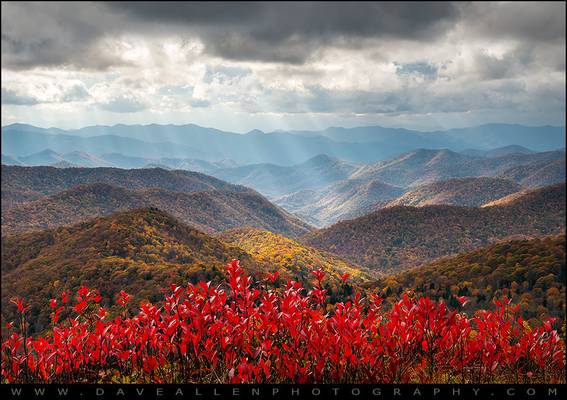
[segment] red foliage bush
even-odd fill
[[[47,336],[34,338],[19,334],[11,323],[2,344],[2,376],[4,382],[67,383],[85,382],[226,383],[254,382],[273,383],[403,383],[407,382],[436,383],[556,383],[565,381],[565,345],[552,325],[556,322],[548,319],[540,327],[532,328],[515,316],[516,308],[506,299],[497,305],[496,311],[480,311],[473,317],[448,309],[443,302],[434,302],[427,298],[414,299],[406,295],[388,311],[381,309],[381,299],[377,297],[366,299],[357,294],[349,302],[336,304],[331,312],[326,309],[326,291],[320,286],[325,274],[315,271],[316,287],[307,294],[298,282],[291,281],[282,289],[269,289],[266,282],[253,284],[235,261],[228,265],[228,289],[202,282],[184,287],[173,286],[161,305],[141,304],[139,314],[127,318],[128,293],[121,292],[117,301],[125,311],[121,315],[109,320],[107,311],[99,306],[100,297],[97,290],[81,288],[73,306],[65,293],[60,302],[51,300],[53,327]],[[15,301],[21,313],[19,332],[25,332],[25,305],[20,299]],[[60,314],[66,309],[79,315],[59,322]]]

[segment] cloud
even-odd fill
[[[104,47],[104,38],[117,32],[116,19],[101,6],[95,3],[59,2],[16,2],[12,3],[2,3],[2,66],[14,69],[26,69],[42,66],[73,66],[94,69],[103,69],[123,62],[111,49]]]
[[[23,81],[8,81],[3,83],[2,92],[2,104],[11,105],[29,105],[48,104],[78,102],[84,101],[90,97],[90,94],[83,82],[75,79],[63,80],[63,81],[48,79],[44,76],[40,77],[36,77],[31,74]]]
[[[484,37],[494,40],[511,39],[523,42],[562,42],[565,38],[565,2],[479,2],[469,3],[462,6],[462,24],[466,29],[468,34],[475,37]]]
[[[1,104],[12,105],[34,105],[39,103],[39,101],[32,97],[24,95],[20,95],[13,90],[2,87],[1,92]]]
[[[206,108],[210,106],[211,104],[208,100],[202,99],[193,99],[190,101],[190,105],[195,108]]]
[[[90,93],[82,82],[81,83],[77,83],[73,85],[65,90],[61,99],[61,102],[70,102],[83,100],[90,97]]]
[[[45,111],[44,117],[64,119],[71,114],[81,119],[112,118],[128,121],[157,115],[156,120],[167,122],[167,115],[184,115],[184,119],[202,116],[208,126],[233,121],[247,125],[269,114],[285,125],[305,121],[340,123],[339,119],[396,117],[400,124],[425,115],[475,115],[500,115],[525,121],[533,114],[540,122],[547,113],[554,122],[564,112],[565,58],[565,4],[555,3],[335,2],[270,3],[266,2],[192,2],[30,3],[2,2],[2,105],[12,115],[36,116]]]
[[[116,113],[133,113],[145,110],[148,108],[147,104],[140,100],[126,95],[122,95],[111,99],[105,102],[97,104],[99,105],[97,106],[103,110],[110,111]]]
[[[276,3],[252,2],[241,3],[223,2],[142,2],[72,3],[2,3],[2,45],[3,65],[14,69],[54,65],[74,65],[84,68],[103,69],[126,62],[115,48],[104,40],[130,34],[138,35],[147,32],[152,35],[176,33],[186,37],[198,37],[204,44],[206,52],[228,59],[239,60],[273,61],[287,63],[301,63],[317,52],[320,46],[333,45],[353,45],[361,39],[373,38],[427,40],[451,27],[458,15],[458,9],[454,4],[441,2],[425,3]]]
[[[219,65],[215,66],[207,65],[205,73],[203,77],[203,82],[210,84],[214,81],[221,83],[226,83],[231,81],[235,79],[239,79],[248,75],[252,73],[251,68],[245,68],[234,66],[229,66]]]
[[[409,3],[404,2],[322,3],[313,2],[297,3],[280,3],[248,2],[244,3],[222,2],[201,3],[197,2],[147,2],[141,3],[114,2],[107,4],[110,8],[124,16],[148,23],[166,23],[197,34],[204,44],[207,52],[227,59],[269,61],[296,64],[300,64],[315,54],[321,46],[334,45],[355,45],[358,40],[371,38],[425,40],[442,33],[451,26],[458,14],[458,8],[454,4],[441,2]]]
[[[416,76],[431,80],[437,78],[438,68],[434,65],[427,62],[418,62],[414,63],[401,64],[395,63],[396,68],[396,72],[399,76],[408,77],[416,77]]]

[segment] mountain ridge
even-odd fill
[[[475,208],[441,205],[418,207],[399,206],[382,209],[352,220],[342,221],[331,226],[308,234],[300,239],[301,243],[334,253],[361,265],[382,270],[398,270],[430,261],[435,258],[473,249],[495,241],[517,236],[536,236],[565,233],[565,183],[531,191],[505,204],[493,207]]]
[[[44,198],[12,207],[2,213],[2,235],[11,235],[31,231],[41,230],[76,223],[96,217],[108,215],[118,212],[146,207],[154,207],[165,210],[184,223],[207,233],[213,233],[240,226],[247,225],[268,229],[291,236],[298,236],[309,231],[309,226],[283,210],[279,209],[259,194],[251,191],[233,192],[226,190],[213,190],[182,193],[159,188],[136,190],[131,190],[106,183],[97,182],[91,184],[75,186]]]
[[[58,152],[81,150],[99,155],[120,149],[123,154],[129,156],[158,158],[167,157],[197,158],[209,161],[230,158],[244,164],[271,162],[282,165],[291,165],[302,162],[320,153],[325,153],[343,160],[358,163],[374,162],[393,157],[398,154],[420,148],[438,148],[449,147],[455,151],[473,148],[487,149],[511,145],[519,145],[538,151],[546,151],[565,147],[565,127],[542,126],[538,127],[504,124],[488,124],[475,127],[426,132],[411,131],[401,128],[393,129],[376,126],[353,128],[340,128],[339,133],[329,136],[332,128],[309,135],[293,133],[289,131],[275,131],[267,134],[261,133],[241,134],[193,125],[153,125],[118,125],[107,127],[87,127],[77,130],[46,129],[21,125],[10,125],[2,127],[2,146],[9,155],[15,156],[26,155],[49,147]],[[49,135],[49,141],[40,135]],[[358,136],[362,136],[361,140],[353,140]],[[88,131],[96,135],[90,137]]]

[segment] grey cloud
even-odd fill
[[[166,85],[158,88],[158,94],[172,96],[183,96],[187,95],[192,96],[194,89],[194,87],[189,85]]]
[[[451,85],[422,85],[385,92],[375,92],[360,90],[329,90],[317,85],[309,87],[307,92],[290,92],[275,90],[268,90],[261,96],[263,103],[249,100],[242,103],[248,112],[257,113],[267,111],[295,114],[306,113],[349,114],[395,115],[404,114],[453,113],[473,112],[480,110],[518,110],[526,108],[551,113],[564,111],[565,95],[563,89],[547,84],[537,84],[527,87],[523,81],[511,79],[483,82],[472,81],[467,83],[461,82]]]
[[[104,69],[124,62],[105,47],[104,39],[131,33],[153,37],[171,33],[181,38],[198,37],[204,42],[206,52],[226,59],[260,61],[273,61],[290,64],[301,64],[320,53],[326,46],[363,47],[369,41],[380,40],[384,41],[409,40],[428,43],[459,26],[464,26],[466,35],[500,39],[515,39],[526,44],[565,41],[565,3],[510,3],[392,2],[144,2],[119,2],[97,3],[61,2],[31,3],[4,2],[2,6],[2,64],[4,68],[23,69],[44,66],[70,65],[81,68]]]
[[[420,62],[416,63],[412,63],[402,64],[395,63],[396,69],[396,73],[400,76],[416,76],[414,75],[422,76],[423,78],[432,80],[437,78],[438,69],[435,65],[425,62]]]
[[[296,3],[282,2],[273,3],[259,2],[204,2],[146,2],[142,3],[122,2],[107,3],[111,9],[145,22],[174,24],[196,32],[204,42],[208,52],[228,59],[270,61],[298,64],[303,62],[317,51],[320,45],[352,44],[354,39],[373,38],[427,40],[451,27],[458,15],[458,7],[451,3],[443,2],[367,2],[331,3],[309,2]]]
[[[212,83],[215,79],[219,81],[219,83],[223,83],[235,78],[240,78],[251,74],[252,72],[250,69],[238,67],[223,66],[221,65],[217,66],[213,66],[207,65],[205,73],[203,78],[203,82],[208,84]]]
[[[481,80],[504,79],[512,78],[524,72],[533,64],[540,61],[536,57],[536,52],[532,45],[523,44],[499,57],[488,54],[484,51],[477,52],[474,57],[474,66]]]
[[[487,37],[494,39],[513,39],[532,42],[561,41],[565,39],[566,20],[565,13],[565,2],[480,2],[468,3],[462,6],[461,11],[464,17],[464,25],[477,36]]]
[[[81,68],[92,69],[104,69],[123,62],[100,47],[101,40],[120,31],[124,27],[116,22],[116,18],[98,3],[59,2],[11,2],[2,4],[2,68],[29,69],[39,66],[61,66],[70,65]]]
[[[91,96],[90,94],[83,84],[75,84],[64,92],[63,96],[61,100],[64,102],[71,102],[76,101],[83,100]]]
[[[204,108],[209,107],[211,103],[207,100],[201,99],[193,99],[190,101],[190,105],[195,108]]]
[[[147,109],[147,105],[137,99],[125,96],[119,96],[114,98],[107,102],[98,104],[99,108],[104,110],[113,112],[118,113],[131,113],[141,111]]]
[[[282,42],[296,35],[305,38],[316,38],[328,36],[341,36],[372,37],[384,35],[408,38],[416,38],[435,33],[439,23],[447,20],[451,21],[457,16],[458,10],[455,5],[445,2],[351,2],[347,3],[329,2],[325,3],[317,2],[182,2],[109,2],[108,7],[146,21],[176,23],[186,26],[211,27],[233,33],[248,34],[252,37],[274,43]]]
[[[3,68],[22,69],[44,66],[71,65],[82,68],[103,69],[123,62],[104,48],[104,39],[130,33],[154,36],[173,33],[182,37],[197,36],[204,42],[206,52],[229,59],[243,60],[274,61],[299,64],[316,53],[322,45],[355,45],[359,39],[370,38],[428,40],[453,26],[458,15],[458,6],[442,2],[420,3],[397,2],[393,3],[341,3],[191,2],[171,2],[47,3],[23,3],[2,3],[2,48]]]
[[[2,87],[1,90],[1,104],[8,105],[34,105],[40,103],[37,99],[27,96],[18,94],[13,90]]]

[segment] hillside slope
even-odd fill
[[[249,271],[259,270],[258,265],[246,252],[180,223],[169,215],[156,209],[146,208],[99,218],[68,227],[9,237],[2,240],[2,307],[3,315],[12,321],[15,313],[8,300],[17,294],[36,306],[30,313],[36,317],[35,331],[39,331],[47,326],[49,319],[49,309],[47,304],[50,298],[58,297],[63,290],[74,292],[82,285],[99,288],[104,303],[112,305],[118,292],[124,290],[132,295],[134,307],[143,299],[155,301],[161,297],[160,289],[172,282],[180,284],[189,281],[207,281],[219,276],[224,270],[225,262],[238,258]]]
[[[42,195],[51,195],[76,186],[98,183],[103,183],[134,190],[155,188],[180,192],[192,192],[208,190],[225,190],[237,192],[245,192],[251,190],[245,187],[231,184],[210,176],[196,172],[175,170],[171,171],[159,168],[130,170],[114,168],[69,168],[9,166],[1,165],[2,197],[3,202],[13,205],[26,201],[22,194],[31,193]]]
[[[566,180],[565,159],[548,162],[544,162],[525,165],[521,165],[505,170],[499,175],[504,178],[513,180],[528,188],[536,188],[563,182]]]
[[[442,180],[474,176],[497,177],[506,177],[520,183],[512,176],[503,176],[505,172],[511,168],[536,164],[542,166],[560,161],[565,162],[565,150],[560,150],[529,154],[511,154],[500,157],[489,158],[472,156],[456,153],[447,149],[439,150],[420,149],[409,153],[403,154],[396,158],[363,167],[356,171],[351,177],[361,179],[378,179],[383,182],[402,187],[414,187]]]
[[[347,178],[359,166],[324,155],[319,155],[303,163],[291,166],[280,166],[272,164],[255,164],[232,168],[219,169],[211,172],[217,178],[234,183],[251,187],[268,196],[280,196],[301,190],[314,189],[320,188]]]
[[[512,299],[513,303],[520,305],[520,311],[524,318],[537,318],[543,316],[565,316],[565,236],[561,235],[527,240],[516,240],[491,245],[472,252],[438,260],[422,267],[412,269],[380,280],[376,283],[376,287],[381,288],[385,294],[392,297],[392,301],[397,301],[397,295],[403,291],[410,290],[433,299],[444,299],[451,304],[456,303],[454,296],[467,296],[470,302],[466,310],[494,308],[493,300],[505,296]]]
[[[81,185],[39,200],[13,207],[2,213],[2,235],[8,235],[72,224],[96,217],[122,211],[145,207],[155,207],[166,211],[183,222],[205,232],[211,233],[242,226],[252,226],[291,236],[297,236],[310,231],[309,226],[295,217],[273,205],[266,199],[253,191],[233,192],[225,190],[213,190],[189,193],[174,192],[161,189],[131,190],[102,183]]]
[[[404,193],[405,189],[374,180],[368,180],[348,179],[319,190],[304,190],[273,200],[276,204],[289,211],[294,213],[318,226],[326,226],[341,220],[357,217],[372,210],[378,204],[382,205]]]
[[[503,197],[522,190],[522,186],[509,180],[485,177],[472,177],[468,178],[457,178],[433,183],[417,187],[385,205],[389,207],[400,205],[415,206],[421,206],[437,204],[454,205],[473,207],[478,207],[486,203]]]
[[[335,255],[304,245],[283,236],[259,229],[251,228],[239,228],[224,232],[217,236],[224,242],[240,248],[246,251],[256,260],[270,265],[278,266],[283,276],[288,277],[298,276],[303,281],[313,280],[312,271],[320,268],[327,273],[327,276],[335,288],[340,285],[340,277],[347,272],[351,278],[351,282],[360,282],[368,280],[368,271],[361,270],[359,266],[353,265]]]
[[[303,243],[331,252],[364,266],[384,270],[397,270],[415,266],[439,257],[471,250],[495,241],[518,235],[523,236],[537,236],[563,233],[565,229],[565,184],[558,184],[529,192],[503,205],[480,208],[473,208],[439,205],[416,207],[399,206],[380,210],[356,219],[340,222],[328,228],[313,232],[301,239]]]

